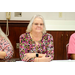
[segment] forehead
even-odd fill
[[[42,18],[38,17],[36,18],[35,18],[33,22],[39,22],[43,23],[43,22]]]

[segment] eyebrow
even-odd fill
[[[43,24],[45,23],[41,23],[39,24]],[[37,22],[36,21],[36,23],[37,23]]]

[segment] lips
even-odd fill
[[[37,30],[41,30],[41,28],[37,28]]]

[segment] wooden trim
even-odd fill
[[[8,20],[8,23],[29,23],[31,21],[27,20]],[[0,24],[7,23],[7,20],[0,20]]]
[[[8,23],[9,27],[27,27],[27,25],[28,25],[30,21],[28,20],[8,20]],[[7,22],[6,20],[0,20],[0,26],[2,27],[6,26]]]

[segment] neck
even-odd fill
[[[40,33],[30,32],[31,37],[35,42],[36,40],[36,42],[41,40],[42,38],[42,33]]]
[[[31,35],[35,37],[43,36],[42,35],[42,33],[31,32]]]

